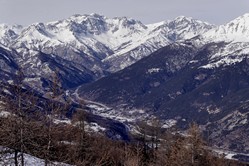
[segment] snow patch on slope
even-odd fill
[[[27,166],[43,166],[45,165],[45,161],[44,160],[28,154],[24,154],[24,165]],[[8,165],[10,166],[15,165],[14,156],[13,154],[2,154],[0,160],[0,165]],[[57,162],[52,162],[49,164],[57,166],[69,166],[71,165],[63,163]],[[0,146],[0,151],[4,151],[8,149],[5,148]],[[19,158],[19,163],[21,162],[21,158],[19,156],[18,160]]]
[[[222,66],[227,66],[235,64],[241,62],[244,58],[248,56],[249,52],[249,42],[242,42],[244,43],[238,42],[230,42],[224,46],[217,48],[216,52],[211,55],[211,57],[209,57],[209,63],[203,66],[202,67],[202,68],[211,69],[216,68]]]

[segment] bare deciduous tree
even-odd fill
[[[30,128],[30,123],[32,119],[32,115],[36,109],[34,102],[35,102],[35,97],[32,92],[25,88],[23,84],[23,73],[19,70],[13,84],[9,84],[3,83],[1,86],[2,91],[0,92],[1,98],[1,111],[9,116],[2,117],[2,124],[0,129],[3,136],[0,138],[1,144],[12,149],[14,154],[14,160],[15,166],[19,164],[18,158],[20,157],[20,165],[24,166],[24,152],[29,150],[27,146],[26,147],[26,142],[30,142],[30,131],[32,131]]]

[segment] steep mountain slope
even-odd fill
[[[193,121],[195,121],[212,131],[211,137],[216,141],[217,145],[232,149],[234,145],[231,143],[235,138],[234,133],[238,133],[243,130],[243,136],[241,136],[241,140],[237,140],[236,145],[242,145],[234,148],[238,150],[249,150],[249,146],[246,142],[249,135],[247,130],[249,117],[248,118],[249,80],[248,72],[249,68],[248,54],[240,57],[242,61],[228,65],[221,65],[212,69],[203,67],[209,65],[211,57],[221,49],[227,48],[228,43],[223,42],[219,43],[211,43],[199,48],[194,46],[190,41],[186,43],[175,43],[165,47],[121,71],[99,80],[89,85],[81,87],[78,91],[85,97],[114,107],[118,110],[123,110],[125,115],[128,110],[141,109],[150,114],[155,115],[164,120],[170,119],[174,119],[178,125],[184,128]],[[222,131],[221,135],[217,134]]]
[[[86,83],[90,82],[94,80],[94,74],[85,67],[83,65],[79,65],[61,58],[55,55],[51,55],[40,52],[33,52],[32,56],[27,56],[19,57],[19,54],[12,50],[7,50],[6,48],[0,47],[0,69],[1,81],[9,81],[13,80],[19,69],[24,73],[25,73],[25,77],[24,82],[28,85],[32,87],[41,92],[44,92],[45,88],[49,85],[51,78],[55,71],[58,72],[58,76],[60,77],[62,85],[65,89],[70,88]]]
[[[244,54],[248,54],[249,52],[249,32],[248,28],[249,22],[249,14],[245,14],[235,19],[224,25],[218,26],[197,37],[196,38],[196,44],[201,45],[199,44],[204,45],[211,42],[221,42],[223,41],[227,43],[225,46],[221,48],[217,47],[216,49],[217,51],[211,56],[209,65],[203,66],[205,68],[214,68],[218,67],[222,65],[229,65],[240,62],[243,60]]]
[[[11,50],[9,50],[3,46],[0,45],[0,71],[1,81],[7,81],[12,80],[12,75],[17,71],[19,67],[10,51]]]

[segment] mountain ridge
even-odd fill
[[[149,55],[155,51],[172,43],[177,42],[182,42],[186,40],[195,41],[196,47],[201,47],[206,44],[217,40],[214,37],[219,36],[215,32],[223,27],[232,29],[230,23],[226,25],[217,26],[188,17],[180,16],[174,19],[153,24],[146,25],[135,19],[124,17],[119,17],[109,18],[95,13],[86,15],[74,15],[66,19],[45,23],[35,23],[25,27],[18,25],[7,25],[1,24],[0,29],[0,43],[6,49],[14,51],[16,63],[20,66],[34,66],[30,69],[34,71],[45,70],[36,65],[43,63],[38,57],[39,53],[49,54],[53,57],[59,57],[69,62],[77,65],[81,71],[87,70],[91,71],[93,80],[98,79],[107,75],[125,68]],[[249,52],[249,43],[245,42],[231,42],[229,39],[230,44],[216,55],[210,56],[211,65],[203,67],[209,68],[213,68],[221,64],[230,64],[230,62],[240,62],[240,56],[234,61],[232,54],[236,52],[241,55]],[[236,22],[239,26],[244,24],[248,14],[246,14],[230,22]],[[52,71],[48,66],[46,70],[48,79]],[[37,79],[41,79],[38,73]],[[243,32],[247,34],[246,28]],[[224,57],[229,59],[229,63]],[[241,36],[240,30],[238,33]]]
[[[119,17],[109,18],[96,14],[89,15],[74,15],[66,19],[45,23],[35,23],[25,27],[18,25],[13,26],[4,25],[0,26],[0,42],[4,47],[14,51],[16,63],[20,66],[33,66],[29,69],[34,73],[32,78],[41,79],[41,75],[48,79],[53,71],[48,65],[44,69],[43,65],[36,65],[43,63],[38,56],[40,53],[49,54],[53,57],[60,57],[66,61],[77,65],[82,72],[86,69],[91,71],[93,80],[95,80],[124,68],[134,63],[160,48],[178,40],[184,40],[205,31],[213,26],[190,18],[179,17],[175,22],[165,21],[157,24],[143,25],[140,21],[125,17]],[[24,69],[26,76],[31,75]],[[194,23],[190,25],[188,23],[190,19]],[[38,72],[48,74],[34,74]],[[178,34],[177,28],[181,29]],[[64,75],[63,70],[60,74]]]

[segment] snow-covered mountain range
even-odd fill
[[[106,64],[110,67],[104,68],[113,72],[124,68],[160,48],[168,44],[176,41],[188,39],[205,32],[214,27],[213,25],[190,18],[181,16],[172,21],[168,21],[147,25],[142,24],[141,22],[130,18],[123,17],[109,18],[96,14],[89,15],[76,15],[72,16],[67,19],[48,23],[36,23],[26,27],[15,25],[16,26],[1,25],[0,30],[1,44],[16,49],[19,54],[25,54],[28,52],[37,51],[41,51],[48,54],[54,54],[59,55],[68,60],[77,61],[80,63],[84,63],[82,56],[68,55],[68,50],[72,50],[72,52],[81,52],[88,56],[87,60],[95,61],[96,69],[94,70],[100,70],[104,67],[96,63],[97,62]],[[89,67],[93,68],[95,65]]]
[[[9,51],[13,56],[13,60],[17,65],[22,67],[27,78],[27,83],[41,82],[44,78],[48,79],[55,69],[60,69],[61,76],[69,72],[83,73],[79,76],[88,75],[83,80],[79,80],[72,85],[67,85],[67,87],[74,87],[83,83],[90,82],[97,79],[124,68],[147,56],[153,52],[171,43],[187,40],[194,40],[197,47],[200,47],[208,43],[222,41],[227,43],[225,47],[219,48],[210,58],[210,63],[202,67],[205,68],[213,68],[219,65],[234,63],[240,61],[240,57],[234,58],[233,53],[236,52],[236,56],[243,55],[249,52],[248,46],[249,32],[247,28],[249,24],[249,14],[246,14],[224,25],[217,26],[188,17],[180,16],[170,21],[165,21],[153,24],[146,25],[134,19],[123,17],[108,18],[104,16],[96,14],[88,15],[74,15],[66,19],[47,23],[35,23],[26,27],[19,25],[12,25],[0,24],[0,46]],[[5,71],[4,64],[0,68]],[[68,77],[66,81],[71,81]],[[41,84],[36,88],[41,88]],[[67,69],[64,69],[65,65]],[[69,77],[75,77],[71,75]]]

